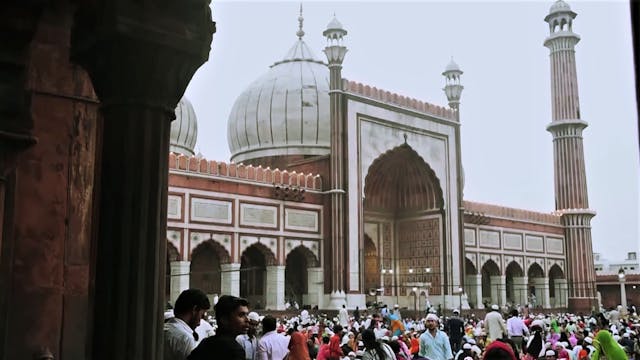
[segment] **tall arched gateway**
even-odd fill
[[[396,297],[396,301],[408,306],[413,306],[413,298],[407,295],[413,292],[419,293],[425,291],[431,296],[442,295],[443,287],[442,266],[443,241],[444,203],[440,182],[431,167],[406,143],[384,153],[372,163],[365,178],[364,197],[365,231],[366,235],[365,248],[365,270],[364,283],[369,287],[383,287],[383,295]],[[373,273],[376,279],[371,279],[370,268],[374,263],[371,256],[372,251],[377,251],[379,267]],[[375,244],[380,244],[376,250]]]

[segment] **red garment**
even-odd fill
[[[293,360],[311,360],[308,352],[308,348],[306,342],[306,336],[298,331],[294,331],[291,335],[291,339],[290,339],[288,347],[290,351],[289,354],[288,359]]]
[[[317,360],[328,360],[330,352],[328,344],[322,344],[319,349],[318,352],[316,359]]]
[[[340,346],[341,338],[338,334],[334,334],[330,339],[329,346],[330,353],[328,359],[331,360],[339,360],[343,357],[343,353],[341,348]]]
[[[419,351],[419,342],[418,338],[414,337],[411,337],[410,343],[411,341],[411,346],[410,350],[411,354],[417,354]]]

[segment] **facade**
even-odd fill
[[[273,310],[284,310],[286,302],[334,309],[346,304],[350,309],[376,300],[422,310],[428,304],[445,307],[482,308],[487,304],[536,306],[587,311],[597,307],[594,270],[591,253],[590,220],[595,214],[588,206],[581,132],[588,124],[580,119],[574,48],[580,37],[572,32],[572,22],[576,15],[564,1],[556,1],[545,18],[551,31],[544,44],[550,49],[553,118],[546,129],[553,135],[556,203],[554,212],[543,213],[465,201],[462,197],[464,183],[461,160],[459,106],[462,89],[460,67],[452,60],[443,73],[448,107],[431,104],[342,78],[342,64],[347,50],[343,42],[348,33],[334,17],[323,34],[327,39],[326,62],[316,58],[304,41],[302,13],[294,46],[238,97],[229,116],[228,129],[231,163],[217,162],[193,156],[193,145],[172,136],[172,149],[183,149],[170,155],[169,204],[167,237],[169,252],[168,293],[172,301],[187,286],[198,286],[211,294],[228,293],[249,298],[253,304]],[[181,119],[184,109],[179,108],[171,130],[187,128]]]

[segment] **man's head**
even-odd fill
[[[439,319],[438,316],[432,313],[429,313],[427,316],[425,321],[427,329],[429,330],[433,330],[437,329],[439,323]]]
[[[214,308],[215,312],[216,320],[219,330],[224,332],[231,333],[233,336],[245,333],[249,330],[248,309],[248,301],[245,299],[228,295],[222,295],[219,299]]]
[[[263,333],[265,333],[276,330],[277,325],[277,321],[274,317],[270,315],[267,315],[263,318],[262,323]]]
[[[452,311],[455,316],[456,314],[456,316],[460,314],[460,311],[457,309],[453,309],[453,311]]]
[[[334,324],[333,331],[334,333],[340,335],[340,336],[342,335],[343,327],[341,325],[337,324],[335,326]]]
[[[195,329],[200,323],[200,321],[204,316],[206,312],[210,307],[210,303],[205,293],[198,289],[186,289],[178,297],[175,303],[173,310],[175,317],[184,321],[191,329]]]
[[[260,322],[260,318],[258,314],[255,312],[250,312],[247,317],[249,325],[248,334],[252,336],[256,334],[257,330],[257,328]]]
[[[555,360],[557,357],[555,350],[549,349],[545,351],[545,359],[548,360]]]

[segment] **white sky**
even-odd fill
[[[545,17],[553,1],[517,2],[446,1],[396,2],[323,2],[303,2],[305,40],[319,59],[326,60],[322,51],[325,44],[322,32],[335,13],[348,32],[345,42],[349,49],[343,65],[343,77],[407,96],[445,106],[446,102],[441,74],[452,55],[464,72],[462,82],[465,87],[461,98],[462,154],[466,178],[465,199],[475,201],[546,212],[554,211],[552,136],[545,129],[551,118],[550,84],[548,50],[542,44],[549,32]],[[598,214],[592,221],[593,248],[609,259],[624,259],[628,251],[640,251],[639,170],[637,127],[629,7],[627,1],[569,1],[577,15],[573,29],[583,38],[575,48],[582,119],[591,125],[583,132],[590,205]],[[209,60],[196,73],[186,92],[196,111],[199,129],[196,149],[209,159],[228,161],[230,156],[226,137],[228,115],[237,96],[276,61],[282,59],[297,38],[299,2],[253,2],[219,1],[212,4],[213,17],[217,24]]]

